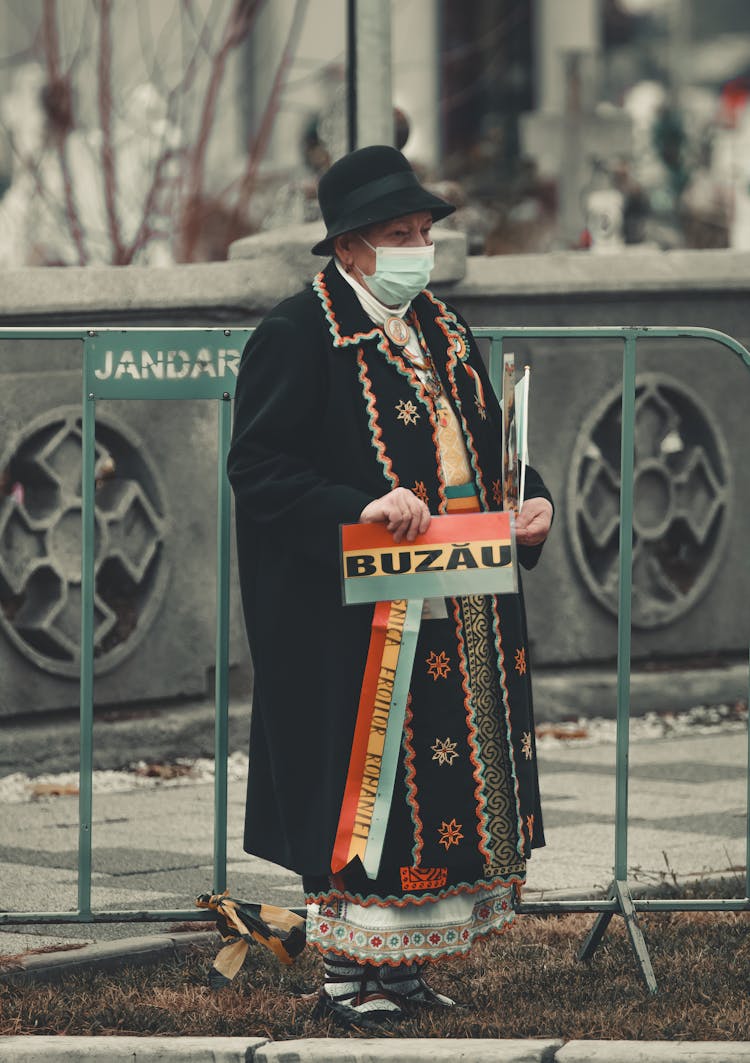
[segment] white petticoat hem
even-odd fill
[[[477,939],[507,929],[515,916],[513,902],[514,886],[499,885],[478,898],[476,894],[457,894],[429,904],[410,904],[400,907],[363,906],[342,898],[322,904],[307,904],[306,941],[323,952],[333,952],[361,962],[377,965],[436,960],[466,953]]]

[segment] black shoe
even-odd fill
[[[314,1018],[332,1017],[336,1021],[348,1028],[354,1028],[370,1031],[397,1024],[404,1016],[403,1010],[392,994],[379,990],[368,992],[363,991],[338,999],[332,997],[322,987],[312,1013]]]
[[[418,989],[408,996],[409,1002],[424,1005],[428,1005],[446,1008],[450,1008],[456,1006],[456,1001],[446,995],[439,993],[427,984],[422,975],[418,975],[418,979],[420,984]]]
[[[417,963],[392,969],[382,968],[378,975],[378,985],[381,990],[406,1006],[417,1005],[436,1006],[446,1008],[455,1006],[455,1000],[434,990],[427,983]]]

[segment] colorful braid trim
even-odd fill
[[[325,282],[322,270],[313,280],[312,286],[322,303],[333,341],[335,347],[344,347],[382,336],[382,330],[375,326],[367,332],[359,332],[349,336],[342,336],[339,324],[334,313],[331,299]]]
[[[512,739],[512,727],[509,692],[507,687],[504,652],[500,627],[500,619],[497,604],[497,596],[492,596],[493,627],[495,634],[495,645],[497,654],[499,678],[502,691],[503,705],[505,716],[508,749],[512,775],[513,779],[518,821],[518,838],[517,851],[523,857],[524,843],[524,826],[521,805],[519,784]]]
[[[378,423],[378,417],[375,398],[368,375],[368,369],[363,350],[360,346],[357,356],[357,361],[359,368],[358,374],[366,404],[372,443],[377,453],[378,460],[382,466],[385,478],[390,482],[392,488],[399,487],[399,477],[393,472],[392,462],[386,451],[385,445],[382,439],[382,431]]]
[[[476,784],[474,792],[476,803],[477,824],[479,839],[478,847],[487,862],[491,858],[487,846],[489,835],[487,823],[485,789],[481,766],[477,756],[477,730],[474,718],[474,710],[471,700],[465,643],[461,618],[459,598],[454,598],[454,619],[459,655],[459,664],[462,677],[462,687],[464,694],[464,706],[468,730],[468,742],[470,750],[470,759],[474,769],[472,774]]]
[[[439,311],[434,321],[443,333],[448,344],[448,355],[447,368],[451,383],[451,391],[459,413],[470,457],[470,462],[475,474],[482,509],[486,511],[490,508],[473,435],[468,425],[458,393],[455,375],[455,367],[459,358],[470,376],[478,379],[474,370],[465,361],[468,356],[468,349],[463,337],[465,331],[456,318],[447,308],[445,304],[439,300],[430,292],[425,290],[424,294]],[[481,396],[482,401],[484,396],[482,391]]]
[[[369,894],[365,896],[345,890],[332,890],[320,893],[305,894],[305,903],[329,904],[341,899],[367,907],[371,906],[384,907],[405,907],[409,905],[421,906],[428,903],[434,903],[447,897],[478,893],[483,890],[491,890],[500,886],[522,889],[526,880],[526,871],[515,871],[508,875],[499,875],[489,879],[471,883],[465,882],[436,891],[431,891],[418,897],[389,895],[385,897]]]
[[[439,500],[438,505],[438,513],[442,514],[448,511],[448,500],[446,492],[446,485],[440,458],[440,450],[438,436],[438,426],[436,412],[436,404],[430,400],[424,387],[411,366],[415,378],[420,387],[420,397],[424,396],[423,400],[428,410],[428,417],[432,432],[433,444],[435,448],[436,462],[436,470]],[[412,324],[417,334],[420,345],[424,350],[428,350],[416,312],[412,312]]]
[[[413,731],[411,724],[413,717],[410,694],[407,703],[403,738],[406,793],[406,799],[409,806],[413,825],[415,842],[412,851],[412,860],[415,867],[419,864],[423,845],[423,825],[419,812],[418,794],[415,779],[416,772],[414,764],[415,758],[415,751],[413,745]]]

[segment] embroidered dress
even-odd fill
[[[420,624],[403,727],[396,730],[394,794],[378,827],[383,856],[368,878],[358,854],[341,863],[338,848],[360,720],[371,735],[375,718],[360,712],[369,653],[375,639],[380,606],[342,605],[340,589],[340,524],[357,522],[363,509],[395,487],[409,488],[438,516],[452,509],[502,509],[501,413],[472,333],[457,313],[426,289],[402,310],[410,333],[404,350],[396,342],[405,329],[387,330],[332,261],[307,288],[274,307],[255,330],[242,356],[236,388],[234,427],[228,469],[236,500],[238,566],[246,628],[255,666],[244,849],[301,875],[310,909],[310,939],[324,949],[395,965],[416,956],[435,958],[466,950],[474,937],[503,927],[513,915],[513,892],[524,880],[525,860],[544,840],[539,798],[523,594],[475,596],[430,602]],[[551,498],[537,471],[528,468],[525,496]],[[534,567],[542,548],[518,546],[520,565]],[[403,942],[386,953],[374,942],[388,930]]]
[[[525,878],[525,858],[519,854],[519,832],[513,797],[514,786],[507,734],[502,726],[503,700],[494,678],[497,668],[492,619],[484,596],[425,601],[403,746],[403,761],[393,801],[410,812],[409,836],[397,825],[398,811],[391,818],[381,872],[376,882],[346,872],[307,894],[307,940],[324,952],[334,952],[367,964],[397,964],[438,959],[468,951],[475,939],[507,928],[513,920],[515,899]],[[476,810],[446,804],[445,817],[429,825],[432,835],[428,840],[420,814],[420,797],[412,777],[415,758],[429,759],[435,786],[459,794],[449,784],[451,773],[484,772],[484,868],[476,860],[451,868],[439,865],[476,829]],[[442,388],[433,398],[437,428],[437,448],[446,491],[448,512],[480,510],[460,423]],[[429,353],[412,322],[404,352],[424,383]],[[382,325],[393,310],[385,307],[342,270],[373,323]],[[459,614],[464,632],[463,661],[448,649]],[[447,706],[435,706],[435,689],[449,682],[453,690]],[[403,896],[393,894],[396,874]]]

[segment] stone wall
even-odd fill
[[[713,669],[711,686],[721,697],[741,696],[750,630],[746,603],[750,598],[745,528],[750,516],[750,483],[740,460],[750,444],[750,374],[733,355],[714,344],[676,339],[644,343],[639,358],[635,520],[639,537],[634,574],[634,658],[643,674],[686,665]],[[131,557],[131,606],[110,606],[120,626],[120,638],[98,663],[97,704],[113,704],[203,692],[213,656],[214,412],[212,403],[154,404],[102,403],[105,448],[128,474],[128,489],[114,501],[106,535],[137,541],[150,558],[141,566]],[[612,711],[612,663],[616,656],[616,528],[618,450],[617,433],[621,348],[615,341],[543,341],[511,343],[520,362],[532,365],[530,449],[556,499],[556,524],[538,569],[525,580],[534,654],[543,704],[546,670],[595,676],[571,706]],[[0,343],[0,471],[21,458],[54,470],[42,474],[29,521],[9,520],[11,500],[0,496],[0,582],[5,581],[5,614],[0,620],[0,715],[76,705],[76,677],[59,660],[75,637],[74,545],[77,508],[76,408],[80,394],[79,345],[48,340]],[[613,258],[579,253],[466,259],[462,235],[446,232],[439,239],[435,287],[475,325],[694,325],[717,328],[750,345],[750,322],[747,315],[750,255],[736,252],[628,252]],[[245,326],[254,324],[276,301],[298,289],[322,263],[307,251],[318,231],[305,225],[284,235],[270,234],[236,244],[230,262],[147,271],[135,268],[21,270],[4,273],[0,287],[0,329],[24,326]],[[48,551],[58,558],[34,585],[35,634],[30,648],[13,634],[11,570],[21,556],[34,561]],[[232,661],[247,670],[242,624],[234,601]],[[685,700],[684,690],[674,689],[673,705]],[[642,707],[655,702],[646,685]]]

